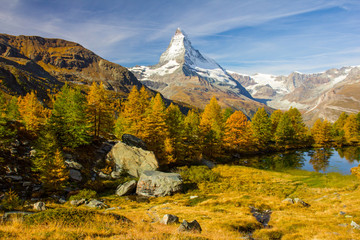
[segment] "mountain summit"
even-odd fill
[[[230,107],[237,110],[242,110],[250,116],[261,104],[253,100],[249,92],[223,68],[214,60],[202,54],[194,48],[188,36],[179,27],[173,36],[167,49],[161,55],[158,64],[151,66],[136,66],[130,69],[144,84],[153,89],[161,92],[164,96],[173,100],[181,101],[202,108],[206,105],[212,96],[216,96],[223,107]]]

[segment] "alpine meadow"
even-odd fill
[[[359,16],[360,4],[355,1],[256,1],[142,1],[50,1],[0,0],[0,178],[0,239],[184,239],[327,240],[360,239],[360,61],[359,54],[360,20]]]

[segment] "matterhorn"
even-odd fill
[[[258,109],[256,108],[266,106],[256,101],[255,101],[247,90],[214,60],[202,54],[194,48],[188,36],[179,27],[173,36],[167,49],[160,57],[158,64],[151,66],[136,66],[130,69],[140,81],[152,89],[158,91],[171,100],[180,101],[197,107],[202,108],[208,103],[212,96],[216,97],[222,107],[230,107],[235,110],[241,110],[250,117]]]

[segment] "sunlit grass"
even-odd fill
[[[107,212],[115,213],[130,219],[132,223],[125,223],[101,214],[105,210],[97,210],[88,221],[84,220],[78,221],[78,226],[72,226],[56,219],[38,224],[28,224],[20,220],[0,225],[0,239],[239,239],[250,234],[256,239],[360,239],[360,231],[352,229],[350,225],[351,221],[360,222],[360,192],[358,188],[359,180],[351,176],[345,176],[338,174],[331,174],[323,175],[315,173],[297,170],[282,172],[267,171],[238,166],[218,166],[213,171],[220,175],[216,181],[208,181],[198,180],[197,187],[190,189],[186,192],[165,197],[151,198],[149,202],[138,203],[115,195],[104,196],[107,205],[116,209]],[[167,213],[179,216],[180,222],[184,220],[191,221],[196,219],[203,229],[202,233],[177,233],[178,224],[166,226],[157,222]],[[250,212],[249,205],[263,210],[271,209],[270,228],[264,229],[255,219]],[[47,203],[50,208],[78,209],[82,211],[93,211],[83,206],[75,208],[68,203],[61,205],[53,203]],[[285,197],[300,198],[311,205],[310,207],[282,202]],[[191,200],[190,196],[199,196]],[[341,215],[340,210],[346,214]]]

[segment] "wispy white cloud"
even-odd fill
[[[18,35],[40,35],[46,37],[56,37],[78,42],[103,57],[126,66],[148,63],[156,63],[161,52],[165,50],[172,35],[177,27],[183,28],[190,36],[194,45],[205,54],[213,57],[227,68],[232,67],[256,72],[269,71],[276,73],[282,73],[319,66],[333,66],[337,60],[339,65],[347,62],[345,55],[351,55],[348,61],[358,61],[358,58],[352,56],[351,49],[357,47],[360,34],[360,20],[357,15],[360,8],[359,2],[355,0],[334,1],[330,0],[276,0],[272,1],[260,0],[247,1],[229,0],[194,0],[190,3],[178,0],[170,1],[161,0],[157,1],[136,0],[132,1],[105,1],[67,0],[57,1],[35,0],[0,0],[0,32]],[[321,14],[327,14],[325,21]],[[330,52],[339,52],[336,56]]]

